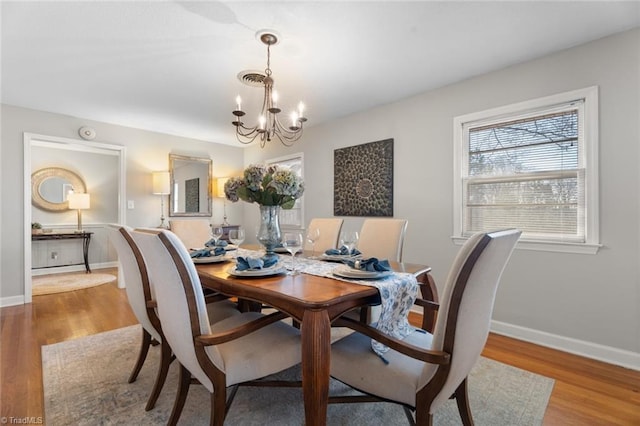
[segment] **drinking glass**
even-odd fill
[[[351,255],[353,251],[357,244],[359,237],[358,231],[344,231],[341,235],[341,245],[345,246],[348,250],[348,254]]]
[[[211,235],[214,241],[214,246],[217,245],[218,240],[223,236],[224,232],[223,228],[222,227],[212,226],[211,229]]]
[[[303,237],[301,232],[288,232],[284,234],[282,242],[283,247],[291,254],[292,258],[292,270],[291,275],[297,275],[298,273],[296,266],[296,261],[295,254],[302,250],[303,242]]]
[[[229,239],[231,243],[237,246],[234,257],[238,258],[237,257],[237,254],[241,244],[244,242],[245,238],[245,232],[244,228],[240,227],[237,229],[233,229],[229,230]]]
[[[318,240],[320,236],[320,229],[318,228],[310,228],[307,233],[306,235],[306,239],[312,246],[312,252],[311,259],[315,259],[316,258],[315,253],[315,244]]]

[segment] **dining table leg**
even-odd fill
[[[330,373],[331,327],[327,310],[306,310],[301,325],[302,347],[302,375],[305,416],[305,425],[326,425]]]

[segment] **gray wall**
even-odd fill
[[[494,330],[596,357],[612,360],[640,369],[640,238],[638,197],[640,193],[639,162],[640,31],[635,30],[577,47],[546,57],[468,80],[326,124],[309,128],[297,146],[287,151],[273,142],[265,151],[253,148],[246,153],[245,163],[280,156],[295,150],[304,151],[306,184],[305,215],[307,222],[314,216],[333,216],[332,195],[334,149],[390,138],[395,140],[394,212],[396,217],[409,219],[408,232],[404,249],[404,261],[430,264],[439,287],[443,286],[449,266],[459,247],[452,243],[453,137],[453,120],[455,116],[590,86],[599,85],[600,114],[600,234],[603,247],[596,255],[586,255],[516,250],[504,274],[494,309]],[[362,218],[345,218],[345,226],[359,227]],[[244,209],[248,220],[254,220],[253,209]]]

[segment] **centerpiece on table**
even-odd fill
[[[257,239],[266,249],[265,259],[275,259],[278,255],[273,251],[281,242],[281,232],[279,222],[279,209],[292,209],[296,200],[301,197],[304,191],[304,182],[295,172],[286,167],[274,165],[270,166],[254,164],[245,169],[242,177],[232,177],[224,184],[225,198],[232,202],[240,200],[250,203],[255,203],[259,205],[261,219]]]

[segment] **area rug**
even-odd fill
[[[55,274],[32,277],[32,296],[51,294],[72,291],[96,286],[114,282],[117,278],[116,276],[104,273],[66,273],[62,274]]]
[[[137,356],[141,332],[141,327],[137,325],[83,338],[42,347],[45,412],[45,422],[49,425],[165,425],[171,410],[177,386],[178,369],[176,362],[172,364],[167,381],[155,408],[147,413],[143,410],[154,381],[159,357],[159,347],[152,348],[136,382],[128,385],[127,380]],[[483,357],[475,367],[469,379],[470,401],[476,425],[541,425],[554,380],[487,359]],[[268,388],[240,387],[227,417],[226,425],[301,425],[305,422],[301,388]],[[399,406],[387,403],[370,404],[343,404],[329,405],[327,425],[407,425],[405,414]],[[192,384],[179,424],[188,425],[207,425],[209,420],[209,394],[202,386]],[[450,401],[435,414],[434,425],[461,425],[455,401]],[[351,392],[344,384],[331,380],[331,394]],[[295,367],[275,375],[282,378],[300,377],[300,368]]]

